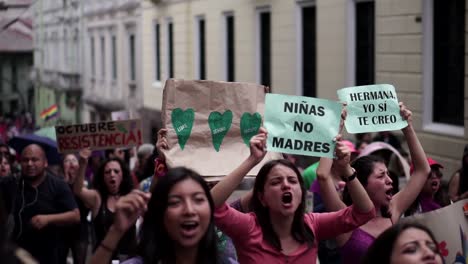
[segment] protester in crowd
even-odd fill
[[[107,160],[114,159],[120,159],[127,168],[129,168],[130,162],[130,154],[129,149],[121,148],[116,148],[114,149],[109,149],[105,151],[105,156]],[[136,176],[130,170],[130,175],[134,186],[138,186],[139,185],[139,181]]]
[[[330,264],[335,263],[341,263],[341,260],[338,246],[335,239],[331,239],[329,240],[323,240],[319,242],[318,253],[319,259],[321,263],[326,263]],[[343,191],[346,184],[341,177],[342,171],[340,167],[332,165],[329,176],[332,180],[336,190],[341,197]],[[314,209],[313,211],[318,213],[327,212],[325,205],[320,195],[320,186],[319,181],[316,180],[312,185],[311,190],[314,195]],[[337,144],[341,145],[346,146],[351,153],[350,159],[353,160],[353,156],[357,155],[357,151],[354,147],[354,144],[347,140],[341,140],[341,137]]]
[[[431,211],[436,210],[449,204],[446,198],[447,196],[442,187],[441,179],[443,178],[442,170],[443,166],[432,158],[428,157],[427,161],[431,169],[430,173],[428,174],[427,179],[419,195],[413,203],[408,209],[405,213],[405,216],[408,216],[419,213],[423,213]],[[414,169],[411,165],[411,174]]]
[[[169,170],[166,176],[161,178],[155,186],[148,204],[141,231],[141,238],[137,257],[127,260],[123,264],[164,263],[220,263],[217,248],[217,241],[213,219],[214,205],[208,186],[201,176],[189,169],[180,167]],[[138,215],[146,210],[145,203],[149,195],[139,191],[135,191],[123,200],[119,200],[117,207],[123,209],[127,212],[116,218],[116,221],[90,263],[102,263],[108,261],[111,254],[122,234],[128,227],[133,225]]]
[[[356,133],[358,134],[354,134],[357,143],[358,142],[364,142],[368,144],[370,144],[372,141],[372,133]],[[358,148],[357,144],[356,143],[356,148]]]
[[[145,174],[145,170],[148,162],[153,153],[154,147],[153,145],[149,144],[142,144],[142,145],[138,147],[137,156],[137,161],[135,165],[135,169],[133,171],[139,182],[151,175],[149,175]],[[154,162],[151,159],[150,163]]]
[[[343,166],[343,171],[347,171],[354,170],[358,179],[365,188],[377,211],[377,216],[372,220],[351,232],[338,236],[337,241],[341,248],[341,256],[344,263],[357,263],[361,260],[368,248],[379,234],[398,221],[401,216],[414,201],[417,197],[426,182],[430,169],[426,159],[424,151],[417,137],[412,124],[411,111],[406,108],[401,102],[400,104],[400,112],[402,117],[408,121],[408,126],[402,129],[409,147],[412,159],[414,163],[414,170],[411,178],[404,189],[393,195],[393,191],[392,180],[390,176],[384,160],[376,156],[363,156],[355,160],[351,165],[345,163],[337,162],[337,166]],[[317,172],[319,181],[321,185],[321,195],[328,210],[333,211],[340,210],[353,203],[350,198],[352,194],[350,189],[346,188],[343,193],[343,202],[340,198],[328,176],[333,162],[330,159],[322,158]]]
[[[5,153],[0,152],[0,177],[5,177],[11,175],[11,166],[9,158],[9,155],[3,154]]]
[[[105,158],[107,159],[118,158],[122,160],[122,161],[126,161],[126,157],[125,150],[124,148],[115,148],[113,149],[109,149],[105,150]]]
[[[399,139],[390,131],[380,131],[373,139],[373,141],[379,141],[384,142],[389,144],[393,147],[398,150],[401,150],[401,144]]]
[[[88,226],[87,217],[89,213],[89,209],[84,204],[79,197],[75,195],[75,200],[77,203],[80,214],[80,223],[75,225],[69,226],[64,229],[66,241],[65,245],[66,245],[64,256],[66,259],[69,249],[71,249],[73,261],[74,264],[84,264],[86,260],[89,233]],[[74,154],[66,154],[62,162],[63,176],[64,180],[69,186],[72,191],[73,189],[73,184],[78,177],[79,169],[79,164],[78,157]]]
[[[163,150],[168,150],[167,133],[167,129],[163,128],[158,131],[157,135],[157,139],[154,150],[153,149],[153,154],[151,158],[153,162],[151,167],[147,162],[147,168],[145,169],[145,173],[149,173],[151,168],[153,167],[152,175],[150,175],[140,183],[140,189],[145,192],[150,192],[156,184],[158,179],[166,174],[168,169],[165,162],[165,158]]]
[[[242,180],[247,173],[263,159],[266,153],[266,130],[261,128],[259,134],[253,137],[250,142],[250,156],[236,169],[230,174],[223,178],[211,191],[216,206],[215,220],[218,227],[232,239],[236,247],[240,263],[257,263],[264,262],[276,263],[281,262],[304,263],[315,263],[317,256],[317,241],[330,238],[342,233],[351,231],[375,216],[374,208],[370,199],[358,181],[350,181],[351,189],[357,188],[363,190],[355,195],[356,205],[337,212],[325,214],[309,213],[305,214],[305,202],[306,192],[303,180],[298,170],[290,161],[282,159],[268,162],[261,169],[256,177],[251,200],[253,212],[246,214],[238,211],[229,206],[225,202]]]
[[[409,222],[396,224],[384,231],[374,242],[369,249],[364,258],[362,264],[373,264],[377,263],[388,264],[417,264],[421,263],[442,264],[443,260],[438,248],[438,244],[432,232],[426,226],[416,223]]]
[[[88,184],[89,187],[91,187],[94,177],[97,173],[101,164],[103,163],[104,159],[104,152],[102,151],[93,151],[90,158],[89,159],[85,174],[85,180]]]
[[[165,160],[164,151],[168,149],[167,134],[167,129],[163,128],[158,131],[156,144],[154,149],[157,150],[152,168],[155,171],[153,177],[145,179],[143,182],[142,190],[146,191],[149,189],[153,190],[159,178],[164,177],[168,170]],[[218,240],[219,263],[224,264],[233,264],[237,263],[237,254],[231,239],[217,228],[215,228]],[[243,212],[247,212],[249,209],[248,203],[250,202],[251,192],[248,193],[232,203],[231,206],[237,210]],[[207,184],[210,189],[218,182],[208,182]]]
[[[0,191],[0,257],[1,263],[6,264],[37,264],[37,262],[33,259],[29,253],[24,250],[13,245],[9,239],[7,230],[8,226],[8,216],[6,210],[4,206],[2,193]]]
[[[89,189],[83,186],[85,169],[87,166],[88,159],[92,152],[88,149],[85,149],[80,152],[80,170],[78,176],[73,185],[73,192],[82,200],[86,207],[90,209],[92,216],[94,229],[96,237],[96,246],[100,244],[113,222],[115,211],[115,204],[119,198],[131,192],[133,188],[133,184],[131,179],[129,169],[120,158],[112,158],[104,162],[100,167],[94,178],[94,189]],[[116,251],[116,257],[123,259],[135,253],[136,245],[136,229],[133,225],[126,233],[124,237],[121,241]]]
[[[449,195],[452,201],[456,201],[468,198],[468,144],[465,145],[462,157],[462,166],[452,177],[449,183]]]
[[[154,148],[152,154],[148,157],[148,161],[146,162],[145,167],[142,172],[143,175],[146,175],[142,181],[140,183],[140,190],[144,191],[145,192],[150,192],[150,188],[154,177],[155,171],[155,161],[158,157],[158,153],[156,149],[157,148]],[[157,180],[157,178],[155,182],[156,184]],[[165,164],[164,167],[165,169]]]
[[[33,144],[28,146],[22,151],[20,164],[22,173],[19,179],[11,176],[0,178],[0,192],[3,196],[7,210],[13,217],[14,221],[14,227],[12,236],[14,240],[18,245],[31,253],[40,263],[61,264],[65,263],[61,253],[63,252],[64,239],[61,227],[78,223],[80,218],[76,203],[69,188],[63,180],[57,177],[50,175],[46,170],[48,164],[44,150],[40,146]],[[13,228],[8,224],[9,228]]]

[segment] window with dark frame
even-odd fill
[[[266,86],[271,87],[271,15],[270,11],[265,11],[260,13],[259,17],[260,29],[260,75],[261,73],[260,80],[261,84]]]
[[[174,76],[174,65],[173,40],[173,24],[172,22],[168,22],[167,28],[168,32],[168,78],[173,78]]]
[[[104,80],[106,73],[106,68],[105,49],[105,40],[104,36],[102,36],[100,37],[101,55],[101,75]]]
[[[232,14],[227,14],[225,20],[226,18],[226,69],[227,81],[231,82],[235,81],[235,22],[234,15]]]
[[[459,126],[464,126],[464,99],[465,63],[465,0],[438,1],[434,0],[433,3],[433,99],[433,121],[437,123],[441,123]]]
[[[19,108],[18,101],[17,99],[14,99],[10,101],[10,113],[19,112],[18,106]]]
[[[155,71],[155,79],[158,81],[162,80],[161,79],[161,63],[160,59],[161,55],[160,50],[160,25],[158,22],[155,26],[155,66],[156,64]]]
[[[116,37],[114,34],[111,38],[112,52],[112,79],[115,80],[117,79],[117,48]]]
[[[199,59],[198,64],[199,70],[199,74],[198,79],[202,80],[206,79],[206,49],[205,28],[205,20],[204,18],[200,18],[199,20],[198,18],[198,34],[199,32],[198,38],[199,36],[198,43],[198,49]]]
[[[0,94],[3,93],[4,76],[3,73],[3,62],[0,61]]]
[[[307,6],[302,8],[302,55],[303,53],[302,62],[302,86],[304,96],[315,97],[316,95],[316,6]]]
[[[18,91],[18,82],[19,80],[18,76],[17,65],[15,60],[11,60],[11,83],[12,91]]]
[[[135,81],[136,79],[136,68],[135,45],[135,36],[134,34],[130,34],[129,37],[129,53],[130,71],[130,79],[131,81]]]
[[[94,37],[91,37],[90,40],[91,57],[91,76],[94,77],[95,75],[95,52],[94,41]]]
[[[356,48],[355,52],[356,64],[355,81],[356,85],[369,85],[375,83],[375,5],[374,1],[358,1],[356,4],[355,12],[356,22]]]

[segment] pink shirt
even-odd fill
[[[315,240],[312,247],[308,248],[306,242],[302,245],[293,253],[286,255],[274,248],[267,242],[263,240],[263,236],[261,228],[254,213],[249,213],[245,214],[237,211],[226,204],[215,210],[215,222],[219,229],[230,237],[235,245],[239,260],[241,264],[252,263],[267,263],[271,264],[276,263],[316,263],[317,253],[317,241],[320,240],[333,238],[340,234],[348,232],[360,226],[375,217],[375,210],[365,213],[360,213],[351,206],[336,212],[328,213],[309,213],[304,215],[304,222],[312,231],[315,237]]]

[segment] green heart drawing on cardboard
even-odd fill
[[[194,121],[194,110],[191,108],[189,108],[184,111],[180,108],[175,108],[171,114],[172,124],[177,135],[180,148],[183,150],[185,145],[189,138],[191,133]]]
[[[244,112],[241,118],[240,125],[242,139],[247,146],[250,146],[250,139],[257,134],[261,125],[262,119],[261,115],[257,112],[253,114],[247,113],[249,112]]]
[[[233,115],[231,110],[227,110],[222,114],[216,111],[210,113],[208,120],[209,125],[211,132],[212,137],[213,145],[216,151],[219,152],[220,147],[224,138],[231,127]]]

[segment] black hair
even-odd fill
[[[16,248],[9,239],[8,234],[8,216],[4,201],[2,193],[0,191],[0,259],[3,261],[1,262],[7,264],[20,263],[15,256],[14,252]]]
[[[368,179],[374,170],[375,163],[381,163],[385,164],[385,161],[381,157],[372,155],[362,156],[362,157],[358,158],[351,163],[351,165],[356,171],[357,178],[364,187],[366,187],[368,183]],[[349,193],[347,186],[344,187],[343,194],[343,202],[348,206],[352,204],[353,202]],[[385,207],[381,207],[381,213],[383,217],[389,217],[391,216],[388,211],[388,207],[384,206]]]
[[[164,218],[168,205],[168,199],[171,189],[178,183],[187,179],[191,179],[198,183],[204,191],[208,200],[211,212],[210,222],[206,232],[199,243],[196,263],[219,263],[217,248],[217,236],[215,231],[214,218],[214,202],[212,198],[207,184],[199,174],[189,169],[182,167],[177,167],[169,170],[165,176],[159,179],[153,190],[144,219],[140,233],[141,239],[138,248],[138,255],[143,258],[143,263],[175,263],[176,254],[174,244],[169,236],[164,224]]]
[[[292,225],[291,234],[295,240],[301,243],[306,243],[311,247],[315,238],[311,229],[305,225],[304,220],[305,207],[306,189],[302,176],[296,166],[288,160],[284,159],[279,159],[277,160],[273,160],[265,163],[258,173],[255,180],[251,202],[251,207],[257,218],[262,230],[264,240],[265,240],[271,245],[278,250],[282,250],[280,241],[274,230],[270,220],[269,209],[262,204],[259,198],[259,194],[264,192],[264,188],[268,175],[273,168],[278,165],[282,165],[291,169],[295,172],[301,187],[302,192],[301,201],[294,215],[294,219]]]
[[[155,169],[155,165],[154,161],[157,157],[158,155],[156,151],[155,149],[152,154],[149,156],[147,161],[143,170],[142,178],[138,180],[143,180],[148,177],[153,176]]]
[[[436,173],[437,177],[440,179],[440,183],[439,188],[435,194],[434,192],[433,199],[434,201],[442,207],[444,207],[450,204],[450,199],[448,196],[447,190],[448,188],[447,184],[442,181],[443,175],[438,166],[431,166],[431,170],[428,175],[428,179],[432,177],[432,173]],[[419,205],[420,205],[420,198],[421,192],[420,194],[408,208],[405,212],[404,215],[405,217],[410,216],[416,213],[417,213]]]
[[[458,195],[461,195],[467,191],[468,191],[468,163],[464,161],[466,160],[465,159],[468,155],[468,144],[466,145],[465,145],[463,154],[462,159],[462,166],[460,170],[459,171],[459,184]]]
[[[128,168],[122,160],[118,158],[110,158],[112,159],[105,160],[100,166],[96,175],[94,176],[93,183],[94,188],[96,189],[101,196],[104,203],[109,195],[109,191],[105,183],[104,178],[104,174],[105,168],[107,164],[113,161],[118,162],[121,168],[122,172],[122,180],[119,187],[119,195],[125,195],[131,192],[133,188],[133,182]]]
[[[372,264],[377,263],[386,264],[390,264],[392,252],[393,252],[395,244],[400,235],[406,230],[411,228],[415,228],[423,231],[427,233],[435,244],[437,245],[437,242],[433,234],[430,229],[423,225],[415,222],[401,222],[394,225],[386,230],[381,234],[380,234],[369,248],[361,263],[362,264]],[[435,253],[440,255],[438,249]]]

